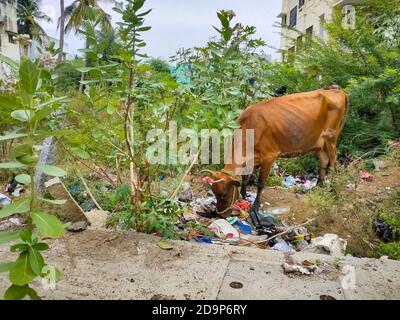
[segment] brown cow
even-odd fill
[[[249,106],[241,114],[238,119],[241,129],[254,129],[254,154],[250,155],[254,160],[254,166],[261,168],[257,185],[257,196],[253,206],[255,210],[259,209],[261,194],[273,163],[279,157],[292,157],[311,152],[315,153],[320,162],[319,179],[320,185],[324,180],[328,166],[335,168],[337,159],[336,146],[338,139],[343,127],[348,108],[348,97],[343,91],[336,89],[323,89],[310,92],[293,94],[276,98]],[[232,205],[240,196],[245,197],[248,176],[243,176],[241,185],[235,174],[236,170],[245,167],[246,163],[236,163],[226,164],[222,172],[211,172],[214,183],[212,183],[211,188],[217,199],[217,213],[223,215],[229,214]],[[236,148],[233,144],[232,152]]]

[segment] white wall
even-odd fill
[[[14,60],[19,61],[20,57],[20,51],[18,42],[10,42],[10,38],[17,34],[17,27],[16,4],[16,0],[0,0],[0,54],[4,55]],[[6,77],[7,67],[3,64],[0,68],[0,79]]]
[[[308,28],[313,27],[313,35],[319,36],[322,35],[322,38],[326,39],[326,32],[320,33],[325,30],[322,27],[323,24],[320,18],[323,14],[325,21],[330,21],[332,17],[333,9],[334,4],[338,2],[337,0],[306,0],[303,6],[299,9],[299,0],[283,0],[283,4],[282,13],[286,13],[287,26],[290,22],[290,11],[297,5],[297,23],[294,28],[303,33],[305,33]],[[287,49],[295,45],[291,39],[300,36],[297,32],[285,29],[282,30],[283,35],[281,39],[281,49]]]

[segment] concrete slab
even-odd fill
[[[356,278],[356,290],[343,290],[342,274],[338,271],[327,274],[308,276],[285,275],[281,267],[283,257],[282,253],[265,250],[224,245],[211,245],[180,241],[172,241],[174,249],[169,251],[161,250],[157,245],[158,237],[132,232],[115,232],[100,230],[87,230],[78,234],[67,233],[65,238],[50,241],[51,249],[48,253],[48,262],[62,270],[63,277],[54,290],[44,288],[38,280],[33,285],[45,299],[235,299],[320,299],[321,294],[338,299],[400,299],[400,262],[388,260],[383,261],[368,259],[344,258],[342,262],[343,266],[354,266]],[[308,253],[296,253],[295,259],[301,261],[307,259],[317,259],[333,263],[334,257]],[[0,245],[0,261],[8,260],[14,257],[6,245]],[[0,274],[0,292],[4,292],[9,283],[5,274]],[[229,284],[234,281],[242,283],[242,289],[234,289]]]

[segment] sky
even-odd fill
[[[257,27],[257,36],[266,41],[267,45],[264,49],[265,53],[272,55],[273,59],[277,59],[280,55],[276,52],[280,42],[279,30],[273,26],[277,20],[277,15],[281,12],[282,0],[147,0],[144,8],[153,8],[152,12],[147,16],[146,25],[152,26],[151,30],[144,33],[143,37],[147,44],[144,50],[150,57],[160,57],[167,60],[180,48],[188,48],[205,45],[209,38],[215,36],[216,32],[211,25],[219,26],[216,11],[223,9],[233,9],[236,13],[236,21],[246,25],[251,25]],[[42,10],[52,18],[53,22],[49,24],[41,23],[50,36],[58,38],[57,21],[60,12],[58,0],[42,0]],[[68,44],[68,53],[75,54],[83,47],[83,40],[72,32],[65,37]],[[113,11],[110,1],[99,1],[104,10],[111,15],[113,24],[119,20],[119,15]],[[65,5],[71,4],[72,0],[66,0]]]

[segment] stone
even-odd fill
[[[85,215],[88,220],[90,224],[91,228],[97,229],[98,228],[105,228],[110,213],[108,211],[104,211],[96,209],[92,209],[91,211],[87,212],[85,212]]]
[[[73,232],[78,232],[86,230],[89,224],[88,221],[87,221],[81,220],[83,221],[78,221],[73,223],[69,226],[67,228],[68,231]]]
[[[73,222],[84,221],[88,222],[88,221],[82,209],[69,192],[65,186],[59,178],[55,178],[46,182],[45,185],[46,188],[54,199],[63,199],[67,200],[64,205],[55,207],[54,213],[61,218]]]
[[[386,168],[386,166],[385,161],[381,160],[379,160],[375,159],[374,161],[373,159],[373,163],[376,171],[377,170],[378,171]]]

